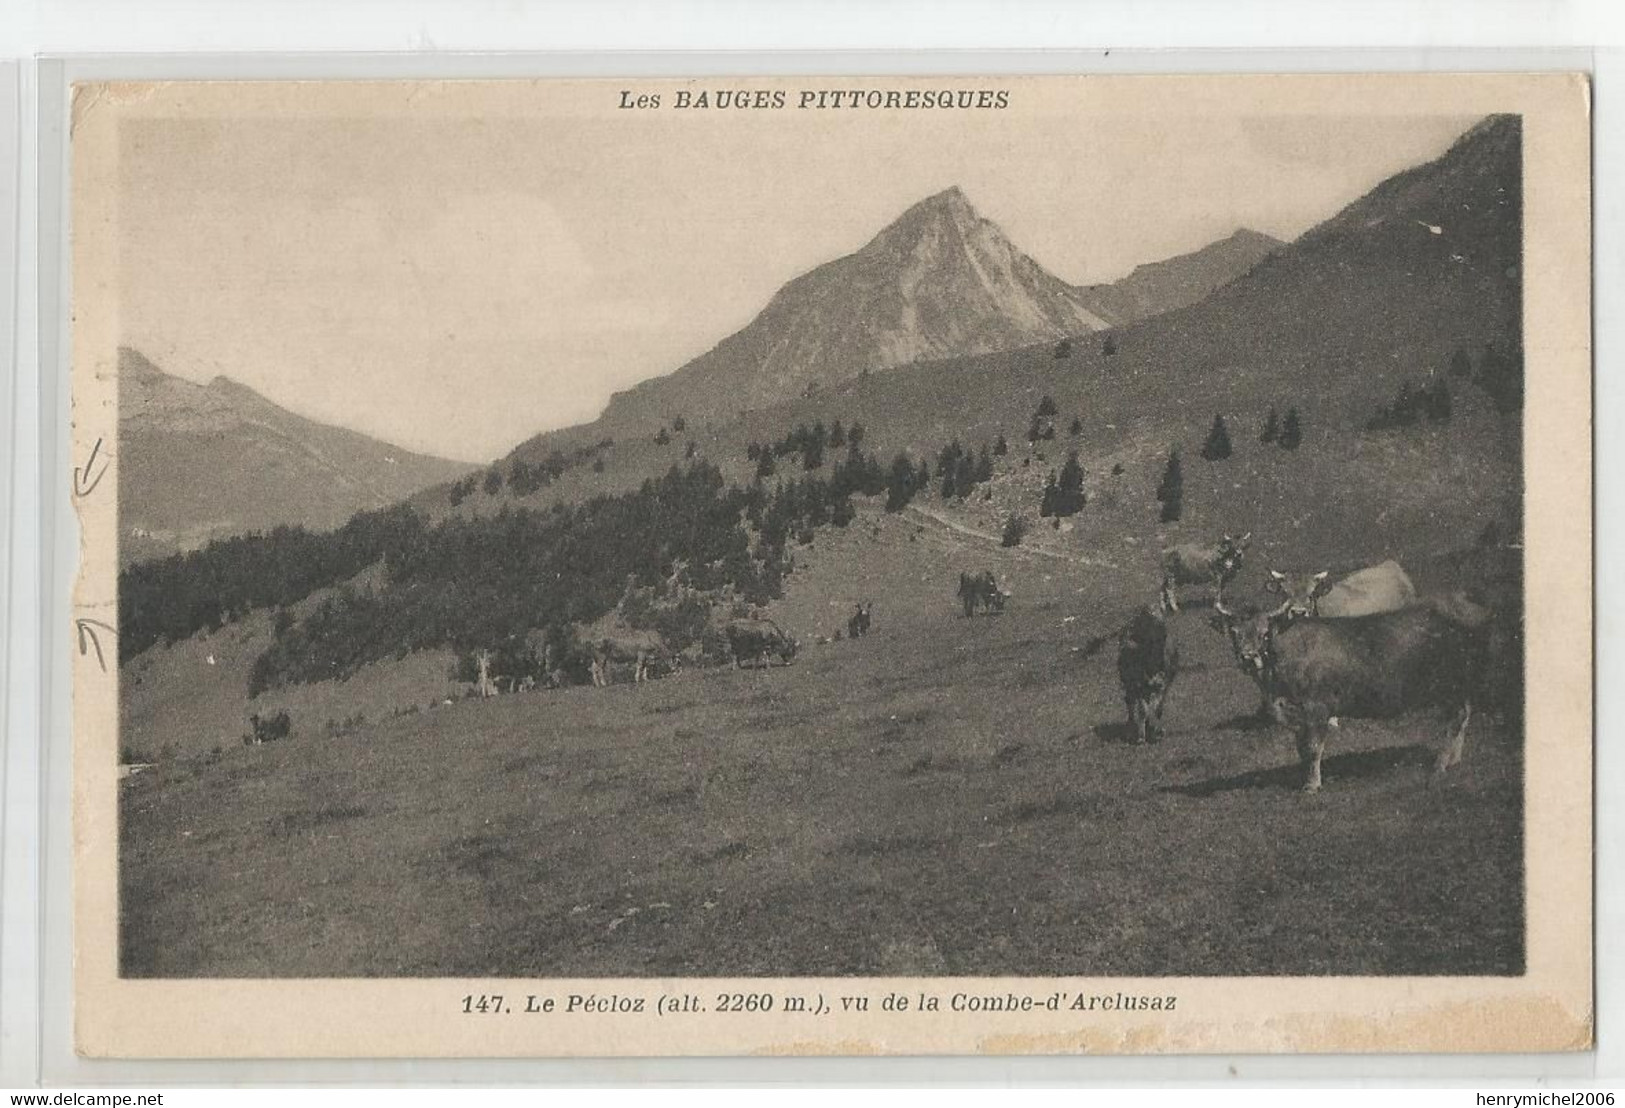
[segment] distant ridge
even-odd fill
[[[283,525],[338,527],[356,511],[390,505],[425,487],[456,478],[472,468],[464,464],[413,453],[350,430],[323,424],[290,413],[246,386],[222,376],[203,386],[165,373],[139,352],[125,347],[119,351],[120,404],[118,462],[122,564],[198,547],[215,538]]]
[[[1243,275],[1285,244],[1269,235],[1243,228],[1226,238],[1192,252],[1136,267],[1129,275],[1112,284],[1088,286],[1086,292],[1102,313],[1125,325],[1195,304],[1223,285]]]

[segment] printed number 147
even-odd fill
[[[504,997],[500,995],[486,995],[482,994],[477,996],[471,994],[463,998],[462,1009],[464,1014],[480,1013],[501,1014],[507,1013],[508,1009],[504,1004]]]

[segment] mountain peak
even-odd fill
[[[904,244],[912,245],[927,237],[948,233],[963,238],[977,234],[986,222],[959,186],[954,185],[916,202],[878,233],[865,249],[884,248]]]
[[[961,187],[956,184],[929,196],[917,203],[911,210],[924,209],[967,212],[974,217],[977,213]]]
[[[874,370],[887,370],[915,362],[1026,346],[1102,329],[1111,324],[1093,311],[1081,292],[1048,272],[1012,244],[997,225],[981,216],[956,184],[915,202],[855,253],[828,262],[784,285],[751,323],[669,377],[652,380],[616,396],[605,416],[617,423],[654,422],[681,408],[725,415],[806,395]]]

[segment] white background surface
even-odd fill
[[[368,0],[0,0],[0,624],[0,717],[5,720],[0,786],[0,1087],[168,1086],[249,1082],[446,1082],[1055,1083],[1196,1083],[1437,1084],[1496,1090],[1539,1082],[1554,1090],[1625,1081],[1625,968],[1618,934],[1625,933],[1625,758],[1619,754],[1621,709],[1622,490],[1625,396],[1620,376],[1620,307],[1625,286],[1625,136],[1614,100],[1625,86],[1625,3],[1382,1],[1321,6],[1294,2],[1023,3],[907,2],[682,3]],[[55,312],[60,222],[52,216],[63,184],[59,165],[44,166],[44,193],[37,190],[38,114],[70,76],[381,76],[721,72],[1074,72],[1502,69],[1591,68],[1596,78],[1596,380],[1598,735],[1598,1052],[1595,1056],[1462,1058],[947,1059],[492,1063],[254,1063],[234,1068],[198,1063],[85,1064],[72,1057],[68,1020],[66,651],[71,648],[65,587],[74,574],[71,513],[62,511],[68,471],[55,429],[66,416],[55,341],[64,322]],[[703,58],[650,54],[607,58],[601,51],[706,51]],[[91,58],[87,55],[179,52],[192,57]],[[347,52],[347,56],[268,56],[292,51]],[[40,57],[75,58],[73,66],[39,65]],[[42,287],[49,317],[38,327]]]

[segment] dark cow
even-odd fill
[[[1204,546],[1197,544],[1184,544],[1162,550],[1164,577],[1162,587],[1169,610],[1179,611],[1176,591],[1179,586],[1199,585],[1212,587],[1214,600],[1222,603],[1224,589],[1240,570],[1245,549],[1250,544],[1251,532],[1237,539],[1225,534],[1217,546]]]
[[[855,613],[848,619],[847,630],[848,639],[856,639],[865,636],[871,627],[873,602],[858,603]]]
[[[961,572],[957,596],[961,601],[964,613],[967,618],[974,616],[978,604],[988,613],[1003,611],[1008,595],[1000,590],[994,573],[989,569],[980,574],[972,575]]]
[[[286,738],[292,729],[288,711],[282,710],[271,716],[262,718],[258,713],[250,715],[249,720],[252,731],[250,735],[244,737],[244,745],[258,745]]]
[[[1165,589],[1159,596],[1157,605],[1142,607],[1119,632],[1117,664],[1119,677],[1128,713],[1128,722],[1136,744],[1159,741],[1163,708],[1170,687],[1179,670],[1179,652],[1169,639],[1167,623],[1167,597]]]
[[[778,656],[784,664],[791,664],[799,644],[769,619],[737,619],[727,623],[726,632],[736,668],[743,666],[747,659],[762,667],[769,667],[773,656]]]
[[[1417,592],[1413,583],[1398,562],[1391,559],[1379,564],[1356,571],[1333,583],[1325,571],[1295,580],[1273,569],[1269,570],[1268,590],[1291,601],[1290,610],[1295,617],[1332,618],[1348,618],[1378,614],[1410,607],[1417,602]]]
[[[1228,636],[1238,664],[1259,684],[1276,720],[1295,729],[1305,792],[1319,791],[1326,732],[1339,717],[1388,720],[1419,709],[1447,710],[1452,716],[1448,740],[1435,758],[1435,778],[1460,761],[1488,641],[1491,613],[1461,596],[1429,601],[1394,612],[1332,620],[1294,618],[1290,597],[1274,610],[1243,617],[1219,604],[1211,625]]]

